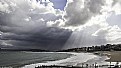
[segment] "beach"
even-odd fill
[[[1,63],[0,61],[0,67],[18,67],[16,68],[20,67],[24,67],[23,66],[32,64],[45,62],[49,61],[53,61],[65,59],[71,56],[73,54],[62,53],[48,52],[15,52],[3,51],[5,52],[0,52],[0,59]]]
[[[27,68],[34,68],[38,66],[46,65],[48,66],[52,65],[65,66],[76,66],[81,67],[83,63],[84,67],[87,63],[88,65],[89,66],[94,65],[96,62],[96,65],[102,66],[105,65],[105,67],[106,68],[106,65],[108,68],[108,65],[113,64],[111,65],[115,65],[117,61],[117,59],[119,63],[121,59],[120,56],[121,58],[121,52],[119,51],[120,52],[110,51],[112,52],[108,51],[99,51],[97,52],[90,52],[92,53],[84,52],[78,52],[80,53],[72,52],[0,52],[1,55],[0,56],[1,57],[0,61],[3,61],[1,62],[0,63],[0,67],[12,67]]]
[[[74,55],[70,57],[65,59],[54,61],[50,61],[43,63],[32,64],[24,66],[23,68],[32,68],[43,65],[53,65],[66,66],[80,66],[78,67],[82,66],[82,63],[86,64],[89,63],[87,64],[92,64],[96,62],[94,61],[98,62],[96,61],[98,60],[93,61],[92,60],[96,59],[100,59],[99,60],[100,61],[104,61],[104,63],[106,58],[107,59],[107,57],[105,58],[103,56],[102,59],[101,59],[98,58],[102,58],[98,56],[99,55],[95,55],[92,53],[73,53],[69,52],[71,53],[67,52],[70,54],[72,54]]]
[[[120,59],[120,57],[121,55],[119,53],[121,53],[121,52],[109,52],[109,51],[101,51],[97,53],[100,53],[100,55],[97,55],[93,53],[72,53],[70,52],[70,53],[68,52],[69,54],[73,54],[73,56],[69,57],[70,58],[62,59],[62,60],[57,60],[57,61],[49,61],[44,63],[36,63],[36,64],[25,65],[23,68],[33,68],[38,66],[41,66],[41,65],[47,65],[48,67],[49,65],[59,65],[59,66],[78,66],[78,67],[81,67],[83,63],[85,67],[87,63],[89,67],[90,66],[96,63],[96,65],[101,66],[99,68],[106,68],[109,67],[109,65],[111,64],[111,65],[115,65],[116,64],[116,60]],[[114,57],[117,56],[118,53],[120,56],[118,56],[118,58]],[[119,65],[121,64],[119,60]],[[110,56],[109,55],[111,55],[112,57],[110,58]],[[115,60],[115,61],[114,60]],[[111,62],[111,63],[110,63]]]
[[[121,57],[120,59],[121,55],[121,51],[96,51],[98,52],[94,52],[94,54],[98,55],[102,56],[101,55],[106,56],[110,59],[108,59],[105,61],[112,62],[121,62]]]

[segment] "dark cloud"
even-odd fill
[[[49,21],[55,21],[59,19],[62,19],[62,16],[58,14],[56,14],[56,11],[52,6],[45,6],[47,7],[41,5],[37,5],[37,3],[36,2],[32,2],[28,0],[29,1],[24,0],[18,1],[13,1],[15,0],[10,1],[4,0],[6,1],[0,1],[0,3],[1,7],[0,8],[1,13],[0,11],[0,47],[9,48],[29,48],[42,49],[46,49],[53,50],[60,49],[62,48],[69,37],[71,35],[72,31],[67,29],[60,28],[55,26],[56,27],[49,27],[47,26]],[[55,13],[51,11],[52,9],[53,11],[54,9]],[[13,4],[17,4],[15,5],[13,7]],[[1,3],[5,3],[3,4],[1,4]],[[3,9],[1,9],[1,8],[5,8]],[[5,12],[8,11],[10,12]]]
[[[121,31],[119,27],[117,26],[113,26],[114,24],[111,26],[106,22],[106,18],[107,16],[109,20],[113,17],[108,17],[108,14],[109,16],[112,12],[116,12],[117,13],[121,11],[117,9],[118,7],[119,9],[119,5],[117,6],[111,6],[113,3],[110,2],[108,4],[107,0],[74,0],[71,2],[70,3],[71,0],[67,0],[67,4],[64,10],[65,11],[54,9],[52,3],[50,2],[45,6],[41,4],[36,2],[36,0],[0,0],[0,47],[9,48],[30,48],[45,49],[54,50],[64,48],[68,48],[85,46],[89,46],[96,45],[105,44],[109,42],[116,42],[116,41],[120,42]],[[111,20],[115,20],[119,21],[120,15],[115,15],[113,16],[116,17]],[[117,2],[121,2],[118,0],[114,1]],[[119,25],[119,22],[116,24]],[[75,30],[76,31],[71,31],[71,30]],[[114,3],[115,4],[113,5],[117,4],[118,3]],[[115,7],[117,7],[116,10]],[[110,10],[107,9],[109,8]],[[111,23],[114,21],[110,22]]]
[[[6,41],[11,40],[9,43],[13,45],[13,47],[18,47],[16,48],[20,47],[23,48],[21,47],[26,48],[35,48],[39,49],[37,48],[50,49],[61,49],[65,43],[67,39],[68,39],[72,32],[68,30],[58,28],[54,27],[48,27],[50,28],[46,28],[37,32],[31,33],[29,34],[28,32],[27,34],[19,32],[21,33],[19,35],[17,32],[17,34],[11,31],[5,32],[3,34],[1,38],[1,40],[5,40]],[[10,33],[11,32],[13,33]]]

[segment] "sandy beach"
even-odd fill
[[[102,64],[102,66],[105,65],[104,67],[99,67],[102,68],[107,68],[110,64],[111,61],[111,65],[115,65],[118,60],[120,66],[121,62],[120,64],[121,60],[121,57],[120,59],[121,55],[121,52],[119,51],[110,51],[112,52],[108,51],[99,51],[101,52],[97,52],[101,54],[100,55],[96,55],[92,53],[70,53],[75,55],[73,56],[72,56],[69,58],[61,60],[55,61],[49,61],[45,63],[40,63],[28,65],[27,65],[22,68],[28,68],[29,67],[33,68],[37,66],[46,65],[58,65],[62,66],[60,65],[65,66],[82,66],[82,63],[86,64],[91,65],[95,64],[96,61],[96,64],[101,66]],[[83,56],[81,55],[84,54]]]
[[[105,61],[112,62],[121,62],[121,51],[99,51],[99,53],[106,54],[106,56],[110,58],[111,59],[109,59]]]
[[[77,53],[75,52],[41,52],[43,53],[37,52],[9,52],[1,53],[1,57],[3,58],[3,61],[1,58],[2,63],[1,61],[1,65],[6,63],[7,64],[14,64],[14,68],[15,67],[19,65],[21,67],[22,65],[22,68],[34,68],[38,66],[45,65],[52,65],[67,66],[79,66],[79,67],[83,65],[81,64],[87,65],[85,64],[92,65],[96,63],[98,65],[110,65],[110,61],[112,65],[115,65],[117,61],[120,62],[121,60],[121,52],[119,51],[99,51],[97,52],[90,52],[92,53],[84,52]],[[3,56],[2,55],[7,57],[8,54],[12,56],[10,57],[14,57],[12,58],[7,58],[2,57]],[[36,60],[39,61],[41,62],[36,62]],[[17,55],[15,58],[16,53]],[[12,60],[10,61],[7,60]],[[29,55],[29,59],[28,57]],[[15,63],[16,61],[16,65]],[[32,62],[34,63],[31,63]]]
[[[110,63],[105,61],[106,59],[110,59],[106,56],[103,56],[95,55],[92,53],[70,53],[74,55],[69,58],[61,60],[55,61],[49,61],[45,63],[39,63],[27,65],[22,68],[30,68],[31,67],[32,68],[43,65],[53,65],[66,66],[77,66],[81,67],[82,65],[82,63],[92,65],[93,63],[94,65],[96,61],[98,65],[107,65]],[[84,66],[85,66],[85,65],[84,64]]]

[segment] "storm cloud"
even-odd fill
[[[45,3],[40,2],[42,1],[30,0],[0,0],[0,47],[3,48],[24,48],[43,49],[56,50],[60,49],[77,47],[88,46],[105,44],[110,43],[120,43],[121,41],[121,31],[120,20],[119,20],[121,12],[121,8],[120,10],[121,5],[120,0],[67,0],[67,3],[63,10],[57,9],[55,9],[53,3],[48,0],[45,0],[49,2]],[[115,21],[118,24],[114,24]]]
[[[57,16],[56,11],[52,6],[51,7],[48,3],[48,6],[41,5],[37,2],[33,0],[34,1],[25,0],[15,1],[17,0],[7,1],[9,0],[5,0],[0,2],[1,7],[0,11],[0,30],[1,34],[0,41],[1,47],[8,48],[26,48],[43,49],[61,49],[68,38],[71,35],[72,31],[67,29],[64,29],[56,27],[48,27],[47,24],[48,21],[55,21],[62,18],[59,14]],[[54,9],[54,13],[53,11]]]

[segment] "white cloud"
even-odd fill
[[[101,13],[102,6],[106,5],[105,4],[105,1],[103,0],[75,0],[71,2],[70,1],[68,2],[66,7],[65,8],[66,13],[65,14],[64,19],[65,17],[65,24],[66,22],[65,26],[79,26],[85,24],[90,18],[91,20],[91,17],[95,16]]]
[[[74,30],[72,29],[76,30],[75,31],[71,36],[67,43],[66,42],[65,47],[72,47],[70,46],[74,47],[74,45],[78,47],[80,46],[93,45],[99,45],[109,43],[121,43],[121,29],[120,29],[121,27],[118,27],[119,25],[118,26],[114,25],[109,25],[111,24],[107,22],[107,18],[109,18],[113,13],[118,14],[120,14],[120,10],[121,10],[120,6],[121,4],[120,5],[121,2],[119,2],[120,0],[116,2],[115,1],[115,0],[85,0],[84,5],[83,3],[83,0],[73,0],[73,1],[68,3],[66,9],[65,9],[67,14],[65,15],[65,19],[66,23],[65,24],[66,28]],[[82,4],[83,5],[85,6],[83,7],[85,8],[81,8]],[[121,22],[119,21],[114,21],[119,23]],[[71,25],[71,28],[69,28],[70,27]],[[115,2],[115,4],[113,3]],[[113,18],[112,20],[114,20]],[[81,9],[78,9],[79,8]]]
[[[114,25],[115,26],[110,26],[106,28],[102,28],[98,30],[93,34],[92,35],[94,36],[101,37],[107,40],[107,43],[120,43],[121,41],[121,30],[118,26]],[[120,41],[119,42],[119,40],[120,40]]]
[[[3,12],[9,13],[10,12],[9,7],[10,6],[6,3],[4,3],[0,2],[0,11]]]
[[[11,44],[9,44],[5,42],[2,42],[1,46],[2,45],[3,45],[7,47],[8,46],[14,46]]]
[[[121,43],[121,30],[118,26],[114,26],[111,28],[110,29],[107,35],[107,39],[109,42],[120,43]],[[119,42],[119,40],[120,40],[120,41]]]
[[[10,42],[10,40],[0,40],[0,46],[8,47],[9,45],[9,47],[13,46]]]
[[[33,1],[27,0],[18,0],[20,1],[12,0],[6,0],[4,1],[5,5],[3,3],[2,7],[7,7],[5,8],[0,8],[0,9],[2,12],[6,12],[9,8],[13,8],[15,10],[11,10],[11,13],[6,13],[6,15],[2,15],[7,17],[1,17],[1,20],[4,21],[0,23],[3,24],[7,24],[4,26],[8,27],[6,26],[10,27],[11,24],[13,26],[17,28],[14,30],[18,31],[18,30],[22,31],[26,32],[24,31],[28,31],[28,32],[32,30],[40,28],[39,29],[46,27],[48,27],[46,26],[50,24],[51,23],[47,24],[47,22],[51,21],[55,21],[61,18],[62,18],[62,12],[58,10],[57,10],[52,7],[54,5],[50,2],[48,2],[47,6],[45,6],[42,4],[39,3],[41,2],[36,2],[36,0],[31,0]],[[11,6],[11,4],[13,5],[15,6]],[[6,18],[8,19],[3,19]],[[4,28],[6,27],[1,27]],[[1,5],[1,1],[0,3]],[[13,28],[12,26],[11,28]]]
[[[35,34],[40,32],[44,30],[45,29],[46,31],[48,27],[55,27],[65,29],[69,29],[73,31],[73,33],[71,37],[70,38],[69,42],[74,42],[74,44],[81,45],[81,44],[86,45],[93,45],[109,43],[116,43],[121,42],[121,31],[120,27],[116,26],[110,26],[106,19],[112,15],[113,13],[120,14],[121,14],[121,2],[117,0],[68,0],[67,4],[64,10],[65,11],[58,10],[53,8],[53,3],[49,2],[49,0],[45,7],[45,4],[43,3],[44,4],[40,4],[40,2],[36,2],[36,0],[3,0],[5,1],[0,1],[0,12],[1,12],[5,13],[1,15],[0,18],[0,25],[2,25],[0,31],[3,31],[4,33],[4,34],[8,32],[9,33],[13,33],[20,34],[24,33],[25,34]],[[0,33],[2,36],[3,34]],[[9,42],[5,42],[8,43],[9,45]],[[3,43],[6,45],[8,44]],[[48,30],[47,34],[49,32]],[[41,0],[43,1],[45,0]],[[52,34],[54,34],[53,32]],[[8,34],[7,36],[9,36]],[[49,37],[51,37],[50,35]]]

